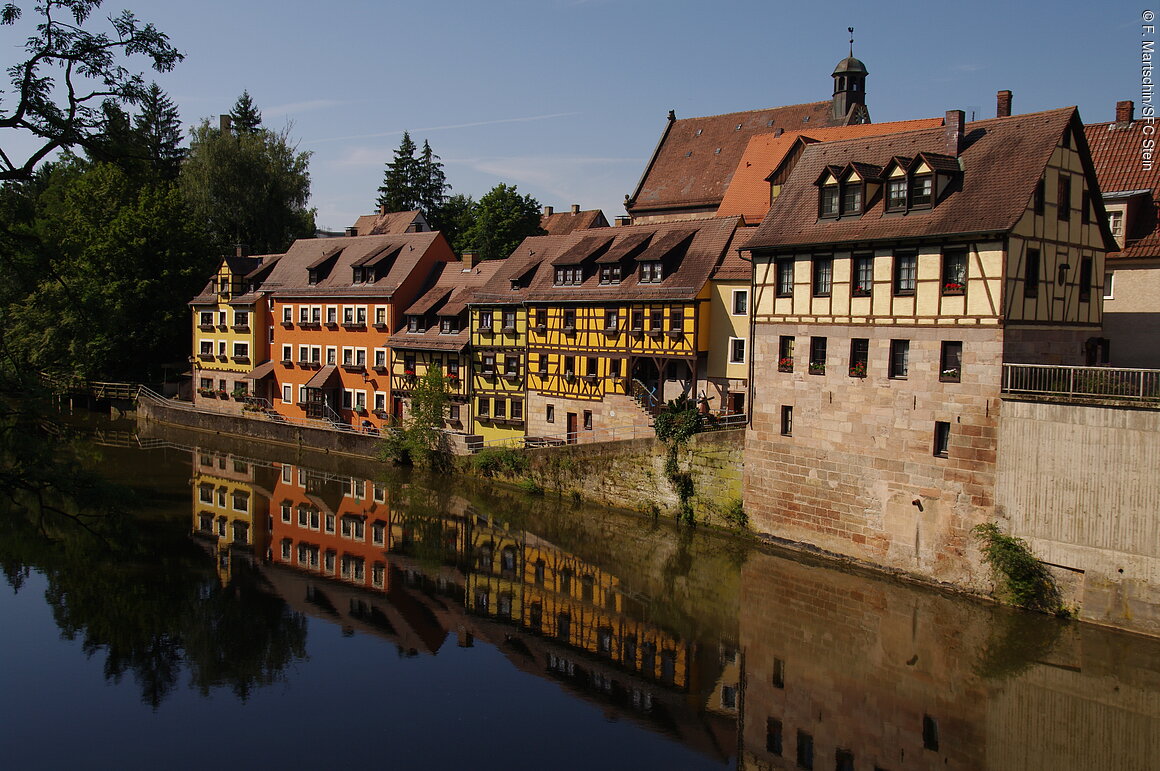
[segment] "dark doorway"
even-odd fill
[[[566,419],[567,431],[566,439],[567,443],[572,444],[577,442],[577,413],[567,413]]]

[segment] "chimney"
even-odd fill
[[[479,263],[479,253],[477,249],[465,249],[461,255],[462,268],[464,271],[468,271],[474,268]]]
[[[357,226],[351,226],[346,228],[346,236],[358,236],[358,230]]]
[[[384,204],[380,204],[378,212],[380,216],[383,215],[387,214],[386,205]]]
[[[551,216],[554,212],[554,207],[545,205],[543,208],[543,216]]]
[[[631,217],[626,215],[622,215],[615,217],[615,226],[619,227],[631,225],[632,223]]]
[[[246,245],[240,244],[235,244],[235,255],[238,257],[246,257],[248,250]]]
[[[1116,102],[1116,123],[1131,123],[1134,119],[1134,102],[1130,100]]]
[[[948,110],[945,115],[944,128],[944,153],[951,156],[957,157],[962,149],[965,119],[965,113],[961,110]]]
[[[1001,90],[997,92],[997,98],[996,117],[1010,117],[1012,113],[1012,92],[1009,90]]]
[[[574,214],[578,214],[580,211],[580,205],[578,204],[572,204],[571,207],[571,213]]]
[[[230,133],[232,129],[232,121],[230,115],[219,115],[219,129],[224,134]]]

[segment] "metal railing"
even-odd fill
[[[224,413],[218,410],[209,410],[196,406],[192,403],[164,397],[144,386],[139,386],[139,398],[145,398],[168,407],[196,413],[218,415],[226,414],[247,419],[282,423],[304,427],[346,433],[360,433],[377,434],[378,431],[366,431],[356,426],[326,418],[321,419],[303,418],[282,415],[269,408],[256,410],[244,411],[239,415],[235,413]],[[338,415],[331,410],[332,415]],[[256,399],[260,397],[246,397]]]
[[[1002,378],[1002,393],[1025,394],[1091,398],[1102,398],[1138,401],[1160,401],[1160,370],[1024,364],[1010,364],[1004,363]]]
[[[617,441],[641,438],[654,438],[656,434],[654,428],[648,424],[633,424],[594,429],[583,429],[572,432],[541,436],[521,436],[490,440],[478,444],[477,448],[489,447],[534,448]]]

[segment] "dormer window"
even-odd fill
[[[843,215],[852,214],[860,214],[862,210],[862,183],[852,180],[842,184],[842,195],[841,212]]]
[[[408,315],[408,332],[413,333],[420,331],[420,317],[417,315]]]
[[[926,206],[927,207],[932,206],[933,194],[933,179],[931,174],[920,174],[913,177],[910,182],[910,207],[913,208]]]
[[[615,285],[621,283],[622,273],[622,267],[617,263],[612,265],[605,265],[601,267],[600,278],[600,284],[605,285]]]
[[[823,186],[821,192],[821,202],[820,209],[822,217],[836,217],[839,213],[839,186],[836,184]]]
[[[890,180],[887,184],[886,200],[885,205],[887,211],[905,211],[907,204],[907,180],[903,177],[899,177]]]
[[[319,283],[320,279],[320,271],[316,270],[308,270],[308,283],[311,285],[315,285]]]
[[[453,334],[458,331],[456,321],[456,319],[448,317],[441,320],[441,334]]]
[[[557,267],[555,270],[555,284],[559,286],[580,285],[583,280],[583,269],[578,265],[573,267]]]
[[[640,263],[640,283],[658,283],[662,281],[663,275],[663,269],[661,261],[650,261]]]

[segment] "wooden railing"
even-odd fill
[[[1160,370],[1024,364],[1005,364],[1003,365],[1002,392],[1008,394],[1048,395],[1076,398],[1089,398],[1160,402]]]

